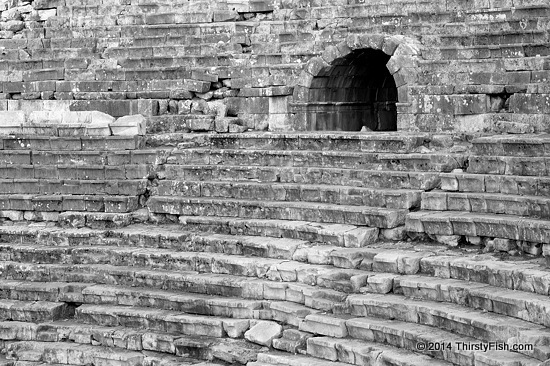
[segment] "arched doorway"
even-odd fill
[[[357,49],[343,57],[335,59],[329,66],[323,68],[312,80],[306,109],[309,129],[319,131],[360,131],[364,126],[373,131],[397,131],[397,117],[396,104],[398,96],[395,80],[385,65],[391,57],[380,50],[368,49]]]
[[[412,127],[414,105],[411,101],[411,87],[417,83],[419,70],[418,63],[421,59],[422,46],[418,40],[398,35],[356,34],[347,36],[345,41],[326,47],[322,54],[309,60],[297,80],[290,105],[291,110],[290,129],[296,131],[314,131],[318,130],[333,131],[359,131],[364,125],[373,130],[383,131],[408,130]]]

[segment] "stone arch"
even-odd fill
[[[353,60],[362,57],[367,57],[372,60],[385,61],[385,72],[391,76],[386,82],[394,84],[397,95],[395,106],[395,127],[390,129],[409,130],[412,117],[412,110],[410,102],[410,88],[417,80],[418,68],[417,64],[421,54],[419,41],[406,37],[370,34],[368,35],[352,35],[339,44],[327,47],[321,55],[313,58],[307,63],[298,80],[292,99],[293,130],[317,130],[316,113],[326,108],[325,112],[329,114],[334,112],[334,108],[322,103],[323,96],[319,96],[319,78],[327,78],[327,73],[338,73],[339,65],[345,64],[349,73],[353,73],[358,76],[366,71],[353,66]],[[341,120],[352,119],[367,112],[353,109],[359,104],[355,103],[352,96],[351,102],[342,104],[337,110],[345,116]],[[351,88],[368,86],[369,81],[346,81],[341,76],[336,83],[355,83]],[[338,129],[351,130],[360,130],[356,121],[351,123]],[[334,127],[337,117],[332,117],[333,119],[329,124]],[[328,81],[326,86],[339,87]],[[330,104],[339,103],[337,97]],[[327,124],[324,117],[322,124]],[[355,93],[350,91],[348,97]],[[380,73],[384,72],[381,68]]]

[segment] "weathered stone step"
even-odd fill
[[[488,284],[492,286],[512,290],[519,291],[520,296],[527,296],[522,292],[533,293],[548,296],[550,289],[549,271],[544,268],[540,265],[540,261],[528,262],[509,262],[498,260],[490,256],[483,256],[476,258],[463,258],[456,256],[434,256],[430,257],[425,257],[420,260],[420,273],[427,275],[441,278],[463,280],[483,284]]]
[[[76,228],[87,227],[96,229],[117,228],[124,227],[136,222],[143,222],[147,220],[147,217],[140,214],[128,213],[115,213],[93,212],[71,211],[59,213],[58,222],[61,227],[68,228]]]
[[[312,167],[362,169],[371,170],[420,171],[427,172],[449,172],[455,169],[463,167],[467,159],[466,155],[458,154],[427,153],[423,154],[419,153],[401,154],[337,151],[314,151],[300,150],[292,151],[270,150],[232,150],[228,149],[220,150],[214,149],[194,148],[175,152],[169,157],[167,162],[171,164],[188,165],[235,165],[260,166]]]
[[[127,151],[117,149],[110,151],[73,151],[66,149],[67,150],[37,151],[14,151],[6,150],[0,151],[0,156],[8,155],[7,156],[19,154],[23,155],[26,153],[32,155],[32,164],[41,166],[58,165],[111,165],[115,166],[126,165],[158,165],[164,163],[169,152],[164,149],[139,150]]]
[[[12,171],[14,175],[22,178],[12,179],[0,179],[0,194],[32,194],[49,195],[56,194],[60,195],[93,196],[137,196],[145,194],[148,182],[147,179],[87,180],[53,178],[58,173],[49,171],[42,173],[40,168],[35,167],[28,169],[18,166],[13,166],[12,169],[0,169],[0,175],[5,176],[9,176]],[[95,197],[99,201],[102,197]],[[78,172],[79,168],[73,168]],[[28,180],[25,176],[29,176]]]
[[[428,326],[392,320],[364,317],[346,320],[345,324],[348,334],[353,338],[366,341],[374,341],[384,343],[411,351],[422,353],[429,356],[458,365],[488,364],[533,366],[540,364],[538,360],[527,356],[509,351],[501,351],[490,349],[485,352],[481,350],[468,349],[466,344],[474,344],[481,343],[474,338],[456,334]],[[422,344],[426,346],[421,348],[417,345]],[[439,346],[429,346],[435,344]]]
[[[228,182],[202,181],[161,180],[157,186],[151,189],[153,195],[170,196],[247,199],[254,198],[275,201],[300,201],[326,203],[332,204],[383,207],[398,209],[408,209],[420,206],[420,190],[399,190],[364,188],[357,188],[346,186],[298,184],[292,183],[283,184],[277,183],[238,182],[240,181]]]
[[[125,350],[140,353],[145,357],[140,365],[154,365],[161,361],[159,365],[187,365],[212,366],[223,365],[216,362],[196,364],[200,360],[238,362],[245,365],[247,361],[256,360],[258,352],[265,352],[267,348],[252,344],[242,340],[227,338],[199,337],[188,337],[183,335],[120,327],[105,327],[94,325],[88,325],[71,321],[58,321],[40,324],[17,322],[0,322],[0,339],[6,341],[28,341],[29,348],[33,342],[41,341],[35,349],[54,347],[59,344],[61,349],[57,356],[66,350],[88,352],[92,350],[89,346],[93,345],[96,351],[90,355],[105,351],[113,354],[117,351],[124,351],[120,354],[127,354]],[[51,343],[49,347],[46,342]]]
[[[437,328],[441,328],[454,333],[474,338],[484,342],[499,342],[509,344],[532,344],[535,348],[531,350],[519,350],[518,352],[543,361],[550,359],[550,350],[548,346],[550,338],[550,331],[545,327],[521,320],[493,313],[478,311],[453,304],[440,303],[426,300],[405,299],[401,296],[391,295],[350,295],[345,302],[352,316],[363,316],[397,320],[431,326]]]
[[[175,251],[167,249],[134,248],[120,247],[61,247],[33,245],[1,245],[3,253],[1,259],[23,263],[70,264],[105,264],[117,266],[133,266],[145,269],[160,269],[174,271],[186,271],[217,274],[228,274],[249,277],[265,278],[272,281],[293,282],[311,284],[346,292],[357,291],[367,283],[367,274],[360,270],[336,268],[326,264],[310,264],[292,260],[276,259],[216,253]],[[308,248],[304,248],[294,256],[300,255],[302,259],[311,258],[312,262],[332,259],[324,253],[309,253]]]
[[[463,280],[411,275],[413,276],[404,276],[394,279],[394,294],[398,288],[405,296],[415,299],[442,302],[447,302],[519,319],[548,327],[550,326],[550,317],[547,309],[548,296],[537,293],[531,293],[527,295],[521,291]]]
[[[371,341],[365,341],[349,338],[317,337],[308,338],[307,349],[308,355],[324,359],[335,362],[344,362],[345,364],[362,365],[370,365],[377,362],[383,365],[437,366],[450,366],[451,363],[444,361],[435,359],[429,356]],[[281,355],[280,359],[284,359],[285,356]],[[259,356],[260,359],[264,359],[264,356]]]
[[[76,265],[40,264],[9,262],[2,261],[0,265],[2,269],[3,278],[11,280],[50,282],[76,282],[103,284],[130,287],[140,287],[153,288],[171,291],[187,292],[245,299],[286,301],[305,305],[313,309],[331,311],[337,304],[341,304],[345,300],[347,293],[317,286],[314,279],[308,284],[296,282],[282,282],[225,274],[218,274],[162,270],[162,269],[149,270],[144,268],[106,265]],[[360,282],[358,286],[365,285]]]
[[[145,150],[131,151],[113,150],[112,152],[90,151],[70,151],[72,150],[58,151],[0,150],[0,156],[3,160],[5,165],[15,165],[22,166],[28,169],[29,165],[35,168],[39,165],[43,169],[52,169],[58,166],[70,166],[74,168],[86,165],[94,167],[98,170],[98,166],[110,166],[104,169],[114,169],[120,166],[140,166],[157,165],[164,162],[166,152],[163,150]],[[12,168],[8,166],[3,169]]]
[[[9,300],[32,301],[61,302],[82,302],[73,299],[77,298],[80,300],[83,289],[93,285],[93,283],[61,282],[30,282],[15,280],[8,280],[4,279],[0,285],[0,298]]]
[[[550,221],[510,215],[503,215],[480,213],[475,213],[456,211],[437,212],[431,211],[420,211],[408,213],[406,221],[406,227],[408,231],[420,233],[425,233],[437,235],[457,235],[462,236],[500,238],[509,239],[544,244],[549,243],[550,227]]]
[[[83,163],[83,165],[69,164],[42,164],[37,161],[33,164],[20,164],[14,163],[0,168],[0,175],[4,178],[2,182],[8,185],[6,189],[16,190],[17,189],[9,185],[11,178],[22,179],[28,182],[22,182],[29,185],[37,184],[36,180],[42,180],[46,179],[53,184],[61,185],[62,181],[75,184],[78,181],[87,181],[82,184],[93,184],[88,181],[98,181],[105,183],[105,181],[123,181],[145,180],[150,177],[155,176],[157,168],[154,164],[132,164],[110,165]],[[122,182],[121,185],[126,184]]]
[[[202,181],[250,181],[264,183],[289,183],[312,184],[341,185],[370,188],[402,189],[419,190],[429,190],[437,187],[439,183],[439,173],[433,172],[400,171],[382,170],[361,170],[352,168],[346,169],[340,168],[306,167],[267,166],[243,166],[225,165],[221,166],[203,165],[182,165],[166,164],[162,173],[162,177],[169,180]]]
[[[477,212],[492,214],[502,214],[545,219],[550,219],[550,198],[535,196],[528,196],[494,193],[457,193],[436,191],[422,193],[422,210]]]
[[[508,195],[546,196],[550,196],[550,178],[539,176],[496,175],[492,174],[478,174],[456,173],[441,173],[441,189],[446,191],[500,193]]]
[[[505,156],[471,155],[469,159],[469,163],[467,173],[478,174],[513,175],[516,176],[535,176],[544,177],[548,176],[550,169],[550,157],[527,157]]]
[[[550,135],[546,134],[529,134],[525,135],[500,135],[481,137],[472,140],[472,151],[475,155],[486,156],[540,157],[545,156],[550,156]]]
[[[372,252],[372,257],[379,252],[374,249],[370,251],[366,248],[363,250],[353,249],[365,246],[377,238],[378,230],[370,228],[360,228],[350,225],[323,225],[307,222],[276,220],[256,220],[251,223],[254,236],[244,235],[242,226],[235,227],[238,232],[223,232],[219,234],[212,234],[212,225],[228,225],[227,220],[235,221],[237,226],[245,223],[232,219],[222,219],[218,222],[217,218],[186,217],[185,220],[197,219],[186,224],[185,228],[195,228],[199,225],[206,233],[183,231],[179,225],[164,226],[142,225],[132,225],[125,228],[107,230],[80,228],[82,229],[68,229],[44,225],[22,225],[0,226],[0,242],[12,244],[32,244],[58,246],[101,246],[105,245],[195,251],[202,251],[276,258],[292,259],[296,253],[296,260],[307,261],[315,256],[319,258],[311,261],[333,264],[342,267],[355,268],[364,256]],[[295,238],[272,238],[272,230],[278,230]],[[337,246],[331,247],[309,243],[303,240]],[[311,252],[310,259],[306,259],[302,254],[304,251]],[[268,236],[263,239],[256,236]],[[349,247],[349,249],[343,249],[339,247]],[[305,238],[295,237],[301,235]]]
[[[31,191],[26,194],[18,194],[0,195],[0,210],[7,210],[16,211],[59,212],[72,211],[91,212],[124,213],[132,212],[138,209],[140,204],[138,196],[123,196],[107,195],[103,196],[83,195],[41,195]]]
[[[418,148],[430,142],[431,138],[429,134],[423,133],[407,133],[403,134],[389,133],[351,133],[339,132],[327,134],[318,131],[317,133],[255,133],[235,134],[213,135],[209,137],[210,144],[214,147],[222,149],[279,150],[338,151],[405,153],[413,152]]]
[[[65,150],[78,151],[92,151],[96,152],[105,151],[127,151],[143,149],[145,146],[145,138],[142,136],[82,136],[66,137],[46,136],[28,135],[19,134],[11,136],[0,136],[0,150],[22,150],[45,151],[61,151]]]
[[[316,357],[296,354],[292,355],[286,352],[274,351],[267,353],[258,353],[258,360],[255,362],[248,363],[247,366],[265,366],[276,365],[280,366],[284,365],[289,366],[308,366],[312,365],[319,366],[349,366],[349,363],[345,362],[341,362],[325,361]]]
[[[197,336],[242,338],[244,334],[250,327],[250,323],[249,319],[238,319],[193,315],[175,311],[123,306],[101,305],[92,305],[84,304],[77,308],[76,313],[76,320],[89,324],[105,326],[121,326],[170,333],[174,333],[192,336]]]
[[[147,206],[152,213],[161,214],[192,216],[220,216],[259,219],[274,219],[308,221],[323,223],[335,223],[384,228],[394,228],[403,224],[408,210],[328,204],[304,202],[260,201],[214,198],[192,198],[169,196],[151,196],[147,202]]]
[[[393,229],[382,229],[342,224],[322,224],[313,222],[266,219],[246,219],[210,216],[180,216],[179,221],[187,229],[194,229],[209,233],[213,233],[282,238],[289,238],[308,241],[314,243],[324,243],[340,247],[354,248],[366,246],[377,241],[379,237],[383,239],[398,240],[404,238],[404,226]]]
[[[49,321],[72,317],[74,314],[74,307],[62,302],[38,301],[29,301],[6,299],[0,299],[0,318],[3,322],[7,320],[12,321],[38,322]]]
[[[22,341],[9,344],[6,348],[7,357],[19,363],[34,365],[58,364],[73,365],[101,364],[108,365],[130,366],[143,365],[147,357],[140,352],[81,344],[69,342],[50,342]]]

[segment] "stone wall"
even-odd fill
[[[82,0],[78,1],[52,0],[10,0],[0,2],[0,110],[54,110],[69,111],[98,110],[116,117],[138,113],[148,116],[150,133],[199,131],[236,132],[247,130],[303,130],[320,128],[311,123],[311,103],[317,101],[315,86],[324,85],[316,79],[353,51],[366,49],[381,50],[390,57],[386,67],[394,78],[397,95],[397,126],[398,130],[437,131],[548,132],[550,105],[550,59],[549,36],[550,6],[546,0],[479,0],[438,2],[418,0],[381,1],[339,0],[323,1],[255,0],[197,1]]]

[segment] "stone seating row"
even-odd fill
[[[72,112],[46,111],[38,111],[32,112],[27,116],[24,111],[0,111],[0,134],[5,135],[34,135],[62,137],[85,136],[137,136],[145,134],[146,124],[145,117],[138,115],[121,117],[117,119],[104,113],[96,111]],[[12,141],[12,146],[16,147],[18,143],[24,147],[24,141]],[[50,144],[48,139],[42,139],[42,146]],[[139,144],[140,139],[134,138],[134,145]],[[128,144],[133,139],[127,138]]]

